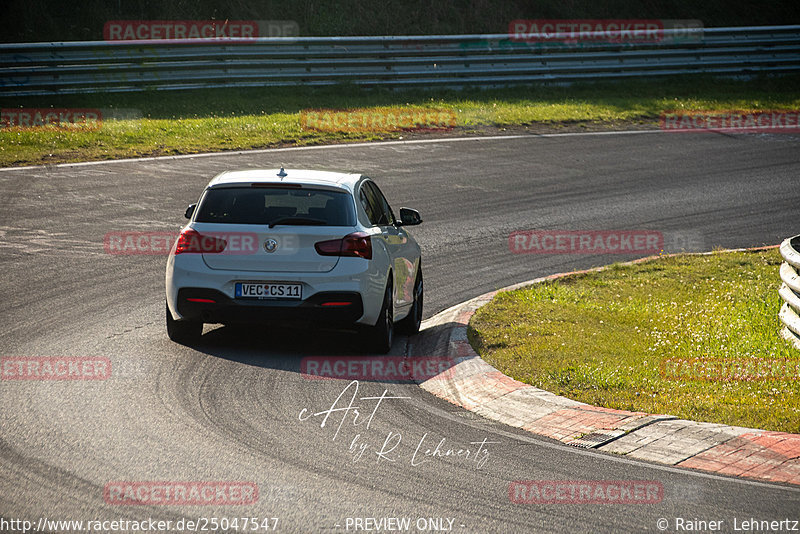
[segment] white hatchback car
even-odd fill
[[[166,271],[166,328],[171,340],[189,344],[200,339],[204,323],[289,322],[321,323],[358,329],[366,332],[367,350],[385,353],[391,348],[395,324],[406,333],[418,332],[423,312],[423,283],[420,247],[404,227],[422,223],[418,211],[401,207],[399,221],[378,186],[368,176],[317,171],[273,169],[223,172],[208,183],[197,204],[190,205],[184,214],[189,220],[169,254]]]

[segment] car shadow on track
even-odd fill
[[[345,331],[314,328],[274,326],[252,326],[238,325],[232,326],[208,325],[198,344],[189,347],[197,352],[218,358],[251,366],[281,370],[304,374],[307,369],[303,366],[304,359],[327,359],[333,362],[339,359],[347,361],[392,360],[405,359],[413,361],[435,359],[440,370],[455,365],[455,359],[442,366],[441,360],[449,357],[449,335],[453,324],[447,323],[424,330],[413,336],[396,335],[391,351],[385,355],[377,355],[366,350],[363,340],[357,333]],[[341,378],[353,378],[363,381],[394,382],[391,376],[380,375],[376,376],[359,374],[358,376],[346,376]],[[410,381],[401,377],[399,381]]]

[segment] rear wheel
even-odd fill
[[[423,285],[422,269],[419,267],[414,288],[414,299],[412,307],[407,317],[397,323],[398,330],[407,335],[413,335],[419,332],[423,311],[424,290]]]
[[[202,335],[203,327],[203,323],[196,321],[178,321],[174,320],[167,304],[166,309],[166,326],[169,339],[177,343],[189,345],[197,342]]]
[[[383,304],[378,319],[375,326],[369,328],[368,336],[370,341],[370,349],[380,354],[384,354],[390,351],[393,341],[394,328],[393,317],[392,288],[391,282],[389,282],[384,298]]]

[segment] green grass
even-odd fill
[[[567,87],[539,86],[480,91],[369,91],[347,86],[319,90],[290,88],[225,89],[170,92],[91,95],[71,95],[19,99],[1,98],[0,107],[111,108],[136,109],[142,118],[133,120],[105,120],[101,128],[95,131],[48,128],[6,128],[0,130],[0,166],[6,166],[191,153],[382,139],[408,138],[410,132],[377,130],[354,132],[335,132],[304,129],[301,123],[301,111],[308,108],[345,109],[405,106],[452,110],[456,117],[455,133],[464,134],[511,129],[533,131],[588,128],[655,127],[663,110],[800,109],[800,76],[789,77],[753,80],[747,82],[699,77],[616,83],[580,84]]]
[[[712,255],[667,257],[630,266],[614,265],[603,271],[580,275],[500,294],[473,316],[469,332],[471,343],[485,360],[513,378],[569,398],[609,408],[669,414],[688,419],[800,433],[800,352],[779,337],[779,253],[775,249],[756,252],[723,252]],[[732,375],[707,373],[703,376],[668,372],[665,361],[700,359],[712,366],[743,366],[763,360],[776,361],[795,370],[780,380],[731,379]],[[745,376],[756,378],[752,371]]]

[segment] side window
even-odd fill
[[[379,188],[374,182],[370,182],[370,186],[374,189],[375,196],[381,208],[382,216],[383,216],[381,224],[385,225],[389,225],[394,224],[395,220],[396,220],[389,204],[385,197]]]
[[[369,182],[363,182],[360,189],[359,198],[361,204],[364,209],[371,224],[375,225],[379,224],[380,216],[380,209],[374,199],[374,196],[368,187]]]

